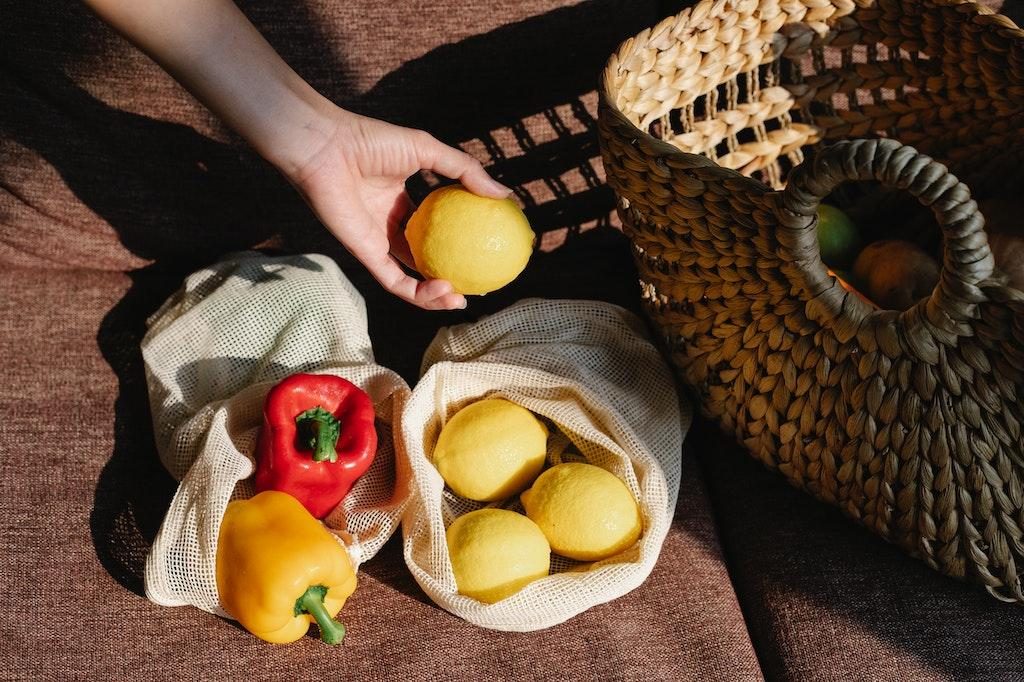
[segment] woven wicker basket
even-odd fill
[[[684,382],[696,392],[703,411],[769,467],[947,575],[979,582],[1001,600],[1024,601],[1020,576],[1024,568],[1024,296],[995,271],[978,206],[959,177],[987,197],[1020,196],[1024,181],[1024,33],[1008,20],[972,3],[947,1],[791,0],[784,2],[703,2],[623,43],[604,71],[599,127],[605,169],[640,271],[646,306]],[[866,180],[914,196],[935,215],[929,226],[944,257],[935,293],[905,311],[878,310],[838,285],[819,259],[815,214],[818,202],[845,181]]]

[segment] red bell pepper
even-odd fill
[[[375,455],[377,443],[374,406],[368,395],[349,381],[333,375],[300,374],[289,376],[273,387],[265,398],[263,427],[257,442],[255,491],[275,490],[287,493],[299,500],[314,517],[323,518],[333,510],[349,491],[356,480],[369,469]]]

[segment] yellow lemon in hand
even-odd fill
[[[418,271],[426,277],[451,281],[456,293],[482,295],[503,287],[517,277],[525,267],[532,253],[535,236],[524,214],[512,199],[496,199],[477,196],[458,184],[433,190],[411,216],[405,233]]]
[[[491,508],[473,511],[458,518],[447,528],[446,539],[457,586],[460,593],[486,603],[494,603],[518,591],[527,584],[548,574],[550,567],[550,548],[544,535],[534,522],[526,517],[511,511]]]
[[[595,561],[610,557],[632,546],[641,536],[642,522],[638,506],[629,488],[612,473],[600,467],[584,463],[563,463],[550,468],[538,477],[531,488],[523,492],[520,498],[528,516],[541,528],[555,553],[573,559],[584,561]]]
[[[471,404],[458,411],[443,428],[433,451],[433,462],[449,487],[458,495],[475,501],[498,501],[514,495],[530,485],[543,468],[546,456],[548,428],[528,410],[505,399],[484,399]]]

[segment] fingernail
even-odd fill
[[[460,302],[457,307],[457,309],[466,309],[468,305],[468,300],[464,297],[463,296]]]
[[[492,179],[491,181],[494,186],[498,191],[504,193],[506,197],[512,194],[512,189],[497,181]]]

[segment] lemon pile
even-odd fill
[[[458,591],[485,603],[494,603],[518,591],[531,582],[549,574],[551,552],[579,561],[598,561],[612,557],[635,545],[642,533],[641,513],[632,492],[618,477],[603,468],[587,463],[562,463],[543,470],[546,459],[548,428],[528,410],[505,399],[484,399],[460,409],[442,429],[433,453],[433,461],[451,491],[468,499],[485,502],[498,502],[519,494],[526,515],[498,508],[484,508],[462,515],[447,528],[446,539]]]

